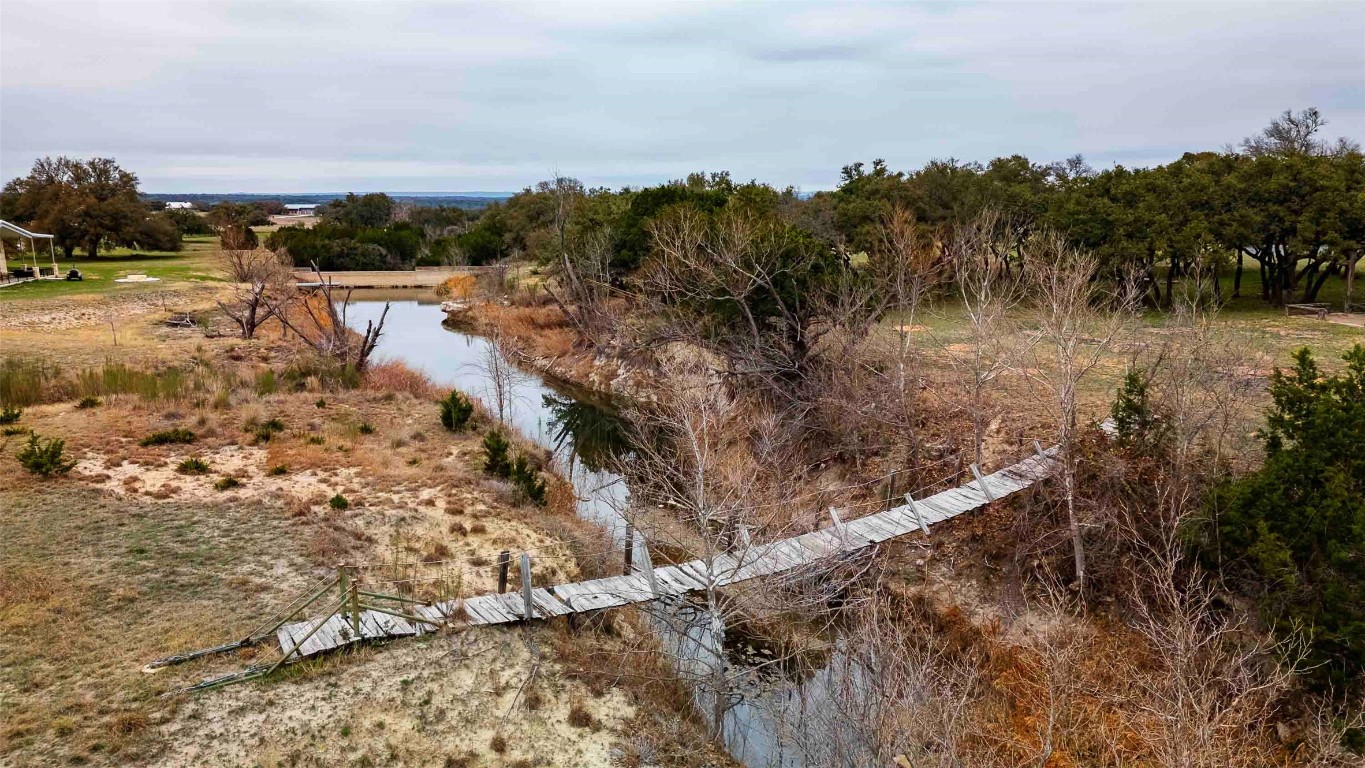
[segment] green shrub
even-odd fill
[[[209,464],[202,459],[197,457],[185,458],[177,467],[178,472],[184,474],[198,475],[207,473],[210,469]]]
[[[18,422],[22,415],[22,409],[6,406],[0,412],[0,424],[6,425]]]
[[[314,404],[316,408],[321,409],[327,407],[327,401],[323,398],[319,398]]]
[[[249,425],[246,428],[253,433],[256,441],[261,443],[268,442],[277,434],[282,433],[285,429],[285,425],[279,418],[272,418],[265,422],[259,424]]]
[[[310,435],[307,439],[307,443],[314,445],[321,445],[325,443],[325,437],[321,435]]]
[[[12,425],[3,427],[0,431],[4,436],[12,436],[30,433],[29,428],[22,426],[16,426]]]
[[[440,402],[440,421],[446,429],[457,432],[463,430],[473,415],[474,409],[473,403],[460,392],[452,390],[448,396]]]
[[[97,407],[101,405],[103,401],[99,397],[87,396],[80,400],[77,404],[77,409],[89,409]]]
[[[242,485],[241,481],[234,477],[230,476],[226,476],[214,483],[214,488],[220,491],[224,491],[236,488]]]
[[[539,506],[543,506],[545,502],[547,485],[539,470],[525,454],[519,453],[512,464],[510,472],[510,479],[519,491],[530,501]]]
[[[483,438],[483,446],[485,454],[484,470],[487,474],[504,479],[509,478],[511,471],[511,464],[509,460],[509,451],[510,445],[499,429],[493,429]]]
[[[45,477],[55,474],[65,474],[75,466],[76,462],[64,457],[64,440],[57,438],[43,440],[36,434],[30,434],[28,442],[17,454],[17,459],[30,473]]]
[[[267,473],[270,476],[282,476],[288,474],[288,467],[285,465],[277,465],[270,468]]]
[[[1225,562],[1231,580],[1257,599],[1268,622],[1287,634],[1302,628],[1310,638],[1309,679],[1322,688],[1347,689],[1365,684],[1365,450],[1365,346],[1358,344],[1344,356],[1348,368],[1337,376],[1323,377],[1307,348],[1296,353],[1293,372],[1274,371],[1269,388],[1273,403],[1263,433],[1266,457],[1263,467],[1219,488],[1212,499],[1218,515],[1210,515],[1217,534],[1204,543],[1209,560]]]
[[[372,434],[376,431],[374,426],[369,421],[364,421],[358,427],[359,434],[367,435]]]
[[[195,433],[185,428],[176,428],[168,430],[160,431],[149,434],[140,441],[140,445],[144,447],[172,444],[186,444],[193,443],[196,439]]]
[[[330,507],[335,510],[344,510],[348,508],[350,504],[345,496],[338,492],[328,502]]]

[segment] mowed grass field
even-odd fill
[[[40,280],[0,288],[0,302],[88,294],[123,292],[133,293],[150,289],[161,289],[194,282],[222,281],[224,277],[216,262],[219,245],[217,236],[193,236],[184,238],[184,250],[177,252],[138,251],[119,247],[93,258],[86,257],[78,248],[75,258],[68,260],[58,254],[58,267],[62,274],[73,267],[82,271],[84,279],[80,281]],[[156,282],[138,283],[118,283],[114,281],[130,274],[142,274],[160,279]],[[40,256],[38,263],[41,267],[50,264],[50,260]],[[19,262],[11,258],[11,266]]]

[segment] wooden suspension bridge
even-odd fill
[[[973,482],[917,500],[906,494],[902,505],[845,522],[834,507],[830,509],[831,525],[816,531],[767,543],[751,544],[735,552],[658,568],[653,567],[646,547],[639,547],[639,562],[630,567],[631,542],[626,544],[628,574],[533,589],[531,556],[524,552],[519,559],[520,590],[506,591],[511,556],[504,551],[500,560],[499,592],[427,604],[409,597],[367,591],[356,577],[354,567],[340,566],[336,575],[315,586],[242,640],[153,661],[150,670],[264,643],[278,643],[281,659],[205,680],[186,690],[202,690],[266,675],[285,664],[353,643],[426,634],[444,626],[470,627],[539,620],[594,611],[723,587],[756,578],[795,570],[913,533],[927,536],[932,525],[969,512],[1024,489],[1053,474],[1057,448],[1043,449],[1035,440],[1033,456],[985,476],[972,464]],[[324,617],[293,621],[300,613],[320,600],[331,606]]]

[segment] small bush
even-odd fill
[[[497,754],[501,754],[505,752],[507,748],[507,743],[505,738],[500,734],[494,734],[490,741],[490,749]]]
[[[207,473],[210,469],[210,465],[202,459],[197,457],[193,457],[183,460],[177,467],[177,471],[182,474],[199,475]]]
[[[358,427],[359,434],[367,435],[372,434],[376,431],[374,426],[369,421],[364,421]]]
[[[546,498],[547,484],[537,468],[525,454],[519,453],[511,466],[510,478],[519,491],[530,501],[538,506],[544,506]]]
[[[278,418],[273,418],[267,421],[248,428],[252,431],[257,442],[269,442],[273,436],[284,431],[285,427],[284,423]]]
[[[79,409],[88,409],[95,408],[101,405],[103,401],[100,398],[92,396],[88,396],[83,398],[78,402],[76,407]]]
[[[350,505],[350,504],[346,497],[340,493],[337,493],[330,499],[328,503],[331,508],[338,511],[347,509]]]
[[[500,430],[494,429],[487,434],[483,441],[485,456],[484,470],[487,474],[505,479],[509,477],[511,472],[511,464],[509,460],[509,449],[510,445]]]
[[[288,466],[280,464],[282,465],[277,465],[270,468],[267,473],[270,476],[282,476],[288,474]]]
[[[590,728],[593,724],[593,718],[582,701],[576,699],[571,704],[568,715],[568,723],[575,728]]]
[[[215,482],[214,486],[215,490],[224,491],[239,487],[242,485],[241,481],[234,477],[226,476]]]
[[[325,443],[325,437],[321,435],[312,435],[307,438],[307,442],[312,445],[321,445]]]
[[[17,459],[30,473],[45,477],[55,474],[66,474],[76,465],[75,461],[64,457],[64,440],[55,437],[44,441],[36,434],[30,434],[27,445],[18,452]]]
[[[323,398],[319,398],[314,404],[316,408],[321,409],[325,408],[327,405],[327,401]]]
[[[173,444],[186,444],[193,443],[196,439],[196,434],[186,428],[174,428],[174,429],[155,432],[148,435],[140,441],[140,445],[144,447]]]
[[[19,421],[22,415],[22,409],[6,406],[0,412],[0,424],[13,424]]]
[[[19,426],[5,426],[2,431],[3,436],[12,436],[26,434],[30,431],[27,427]]]
[[[472,402],[458,391],[452,390],[448,396],[440,402],[440,419],[442,424],[446,429],[457,432],[463,430],[473,415],[474,409]]]

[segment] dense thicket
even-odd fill
[[[1263,467],[1226,485],[1216,496],[1215,535],[1206,547],[1232,564],[1229,569],[1259,601],[1268,619],[1282,632],[1304,631],[1310,638],[1313,664],[1310,673],[1318,682],[1342,689],[1365,670],[1365,346],[1357,345],[1346,355],[1347,369],[1336,376],[1324,376],[1307,349],[1298,352],[1292,372],[1274,371],[1271,383],[1272,405],[1263,434],[1266,455]]]

